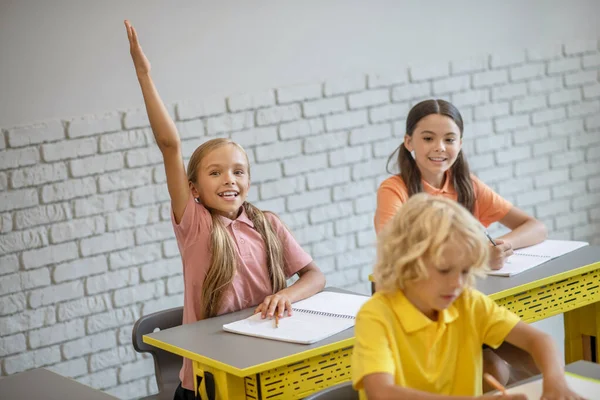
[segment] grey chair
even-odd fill
[[[305,398],[304,400],[358,400],[359,398],[358,392],[353,389],[350,381],[327,388],[310,396]]]
[[[155,395],[146,397],[143,399],[172,399],[175,391],[180,381],[179,376],[179,372],[182,366],[183,358],[179,356],[154,347],[143,342],[143,335],[154,332],[157,328],[162,330],[181,325],[183,317],[183,307],[177,307],[144,316],[138,319],[133,328],[132,333],[132,341],[134,349],[140,353],[150,353],[154,359],[155,373],[159,393]]]

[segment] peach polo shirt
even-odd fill
[[[243,209],[237,219],[233,220],[220,216],[227,230],[234,242],[237,256],[237,269],[232,285],[228,288],[218,312],[220,314],[236,311],[257,305],[263,301],[265,297],[272,294],[272,286],[268,275],[266,252],[263,240]],[[211,214],[203,205],[196,203],[190,193],[186,208],[179,224],[176,223],[172,211],[171,218],[183,264],[184,298],[183,323],[192,323],[205,318],[202,310],[201,297],[203,281],[210,266],[211,258],[210,250],[212,223]],[[311,262],[311,256],[303,250],[279,218],[270,213],[264,213],[284,247],[285,275],[289,278]],[[194,390],[192,362],[184,358],[180,378],[185,389]]]
[[[378,234],[383,227],[395,214],[403,203],[409,199],[408,189],[403,180],[399,175],[395,175],[382,182],[377,192],[377,207],[374,219],[375,230]],[[502,219],[509,211],[512,207],[511,203],[499,195],[476,177],[471,174],[471,179],[475,194],[475,199],[474,216],[486,227],[493,223]],[[422,183],[424,192],[436,196],[442,196],[457,201],[458,196],[455,190],[449,175],[447,175],[443,187],[439,189],[432,186],[422,179]]]

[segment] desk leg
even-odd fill
[[[599,362],[600,353],[598,343],[600,339],[600,302],[596,302],[580,308],[569,311],[564,314],[565,342],[565,363],[571,363],[580,360],[592,361]]]
[[[237,377],[220,370],[201,364],[197,362],[193,362],[193,370],[196,377],[200,376],[203,378],[200,387],[195,389],[196,391],[200,390],[201,399],[204,400],[246,399],[245,383],[243,378]],[[214,380],[215,392],[215,398],[211,399],[207,396],[207,392],[205,384],[204,373],[206,372],[212,374]],[[197,384],[197,378],[195,381],[195,387]]]

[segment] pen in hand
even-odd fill
[[[484,232],[486,236],[492,244],[493,246],[497,246],[496,242],[494,241],[487,231],[488,230],[484,230]]]
[[[275,328],[278,328],[279,326],[279,314],[276,313],[275,316]]]
[[[504,397],[507,393],[506,392],[506,388],[491,375],[488,373],[484,373],[484,379],[493,387],[497,390],[501,392]]]

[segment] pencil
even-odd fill
[[[507,394],[506,392],[506,388],[491,375],[488,373],[484,373],[484,379],[492,386],[497,390],[501,392],[503,396]]]
[[[276,312],[275,317],[275,327],[278,328],[279,324],[279,316]]]

